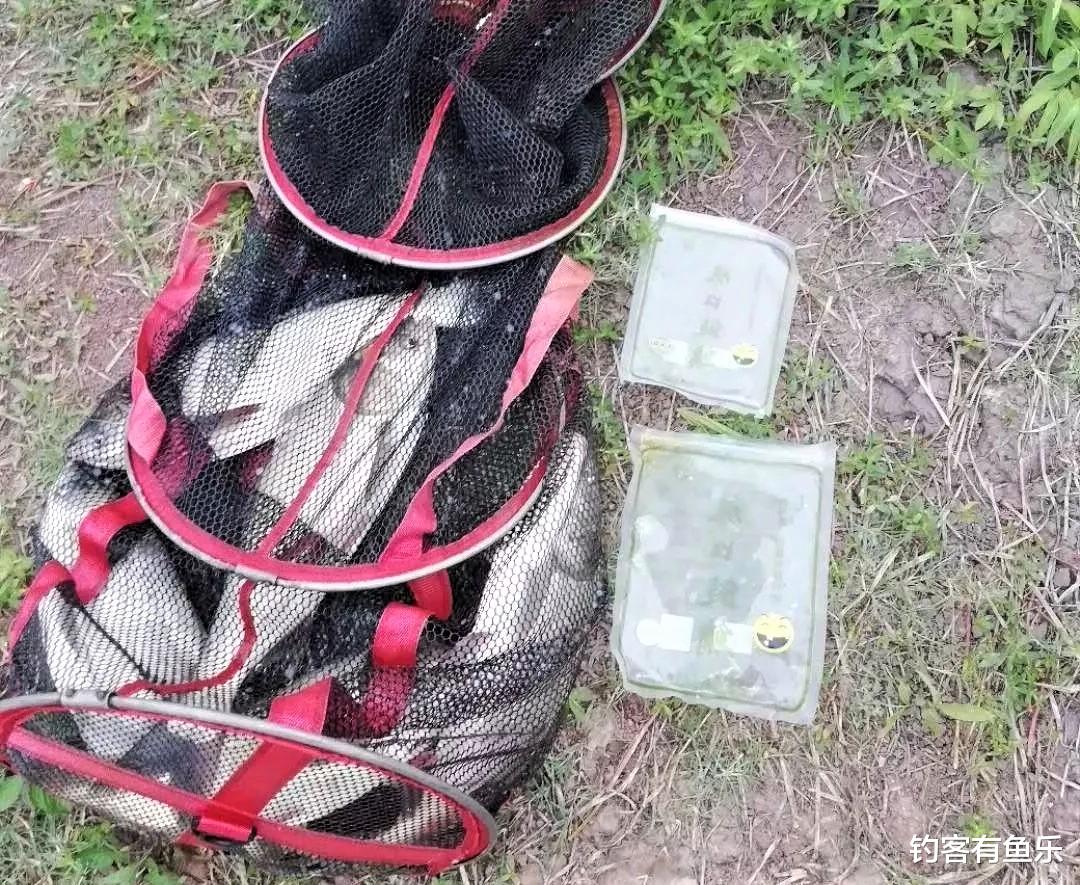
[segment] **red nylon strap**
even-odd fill
[[[145,375],[136,369],[132,376],[132,403],[126,427],[127,442],[133,454],[150,464],[160,448],[166,432],[167,422],[163,412],[149,391]]]
[[[135,346],[135,367],[142,376],[151,371],[166,350],[171,340],[183,325],[182,319],[189,314],[197,294],[212,264],[213,252],[207,232],[226,212],[232,195],[240,191],[256,192],[258,187],[245,181],[235,180],[215,183],[209,189],[202,206],[192,215],[183,229],[175,263],[170,277],[144,319]],[[143,332],[151,329],[158,334],[144,336]]]
[[[54,560],[48,562],[38,571],[24,595],[18,611],[9,624],[8,637],[7,659],[10,660],[13,649],[41,600],[51,591],[65,582],[73,581],[69,572],[61,563]]]
[[[376,735],[386,734],[400,721],[412,689],[418,646],[424,628],[432,614],[424,608],[393,602],[384,609],[374,634],[372,652],[373,670],[360,707],[361,716],[368,729]]]
[[[452,589],[447,571],[442,570],[409,582],[408,586],[419,608],[429,613],[440,620],[446,620],[452,612]]]
[[[145,521],[146,515],[141,505],[132,492],[122,497],[92,510],[79,526],[78,533],[79,554],[71,570],[75,585],[76,596],[83,605],[88,605],[95,599],[107,582],[110,571],[107,549],[113,538],[124,528]]]
[[[133,452],[148,462],[156,455],[165,434],[165,417],[147,389],[146,377],[166,350],[170,341],[183,325],[181,321],[188,314],[212,264],[213,251],[206,232],[226,213],[232,194],[245,190],[254,194],[258,188],[244,181],[216,182],[209,190],[203,204],[185,225],[171,275],[144,319],[136,339],[134,364],[131,381],[132,406],[127,425],[128,442]]]
[[[434,507],[434,488],[438,479],[457,462],[481,443],[502,428],[509,407],[531,382],[541,362],[549,351],[554,337],[576,310],[582,295],[593,279],[592,271],[564,256],[550,277],[531,320],[522,352],[510,375],[496,420],[485,430],[466,439],[457,450],[432,471],[412,499],[402,520],[379,558],[379,562],[388,564],[417,559],[423,552],[425,538],[437,528],[437,520]]]
[[[174,840],[174,844],[184,847],[197,849],[205,851],[214,851],[214,846],[199,838],[189,830],[183,832]]]
[[[384,349],[427,289],[427,284],[421,284],[405,299],[392,319],[365,351],[350,385],[342,413],[324,451],[292,501],[256,549],[260,552],[270,553],[286,535],[298,519],[303,507],[334,457],[345,442],[354,417],[364,395],[371,377]]]
[[[416,607],[396,602],[388,604],[381,616],[374,635],[372,650],[372,660],[377,667],[411,668],[415,666],[420,636],[430,616],[429,612]]]
[[[383,240],[393,240],[400,232],[413,210],[428,166],[430,162],[447,113],[456,93],[456,85],[451,81],[445,88],[434,110],[423,138],[400,205],[379,237]],[[499,0],[483,27],[474,44],[466,55],[458,71],[460,77],[466,76],[495,35],[510,5],[511,0]]]
[[[263,742],[247,759],[212,798],[194,828],[196,836],[202,834],[241,843],[248,841],[254,835],[256,818],[269,801],[319,753],[315,750],[299,745],[289,745]],[[321,733],[325,721],[332,683],[329,678],[301,691],[275,699],[271,704],[268,721],[285,726],[314,733]]]
[[[19,723],[29,715],[27,711],[23,710],[13,710],[4,714],[0,714],[0,765],[12,773],[16,773],[10,761],[7,751],[10,738]]]
[[[75,584],[75,596],[84,607],[94,601],[107,582],[110,572],[108,547],[115,535],[124,528],[146,520],[146,515],[134,494],[129,494],[91,510],[78,526],[78,555],[70,570],[58,561],[50,561],[39,570],[27,590],[17,613],[10,623],[8,633],[8,657],[43,597],[67,581]]]

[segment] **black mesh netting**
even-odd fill
[[[510,403],[501,429],[495,429],[511,377],[527,346],[535,352],[534,315],[560,257],[551,249],[496,267],[463,274],[421,274],[382,266],[342,251],[306,234],[276,200],[266,197],[251,214],[240,248],[227,257],[198,294],[194,307],[158,329],[148,347],[155,355],[148,377],[149,390],[165,418],[166,430],[146,477],[135,473],[138,486],[154,484],[168,500],[168,508],[151,505],[154,517],[176,541],[218,563],[233,563],[232,550],[256,557],[255,577],[273,575],[288,583],[319,587],[356,576],[356,567],[375,565],[395,536],[422,486],[470,440],[486,435],[485,440],[439,474],[433,485],[434,523],[424,543],[428,549],[463,540],[515,499],[536,473],[556,437],[568,388],[578,383],[567,333],[559,333],[528,386]],[[314,578],[279,571],[281,563],[321,568]]]
[[[646,27],[656,7],[650,0],[506,0],[490,2],[439,0],[337,0],[326,4],[326,24],[287,55],[268,87],[265,116],[268,171],[283,193],[294,187],[306,209],[289,202],[312,226],[329,225],[354,236],[378,240],[360,250],[396,256],[390,243],[436,253],[495,245],[575,217],[575,210],[603,196],[594,189],[619,148],[622,124],[614,85],[595,85],[614,55]]]
[[[430,620],[422,632],[415,667],[388,670],[372,662],[372,640],[387,605],[410,600],[405,586],[341,593],[323,593],[245,580],[180,552],[148,520],[122,529],[108,545],[109,576],[94,598],[83,604],[70,582],[41,597],[12,650],[4,697],[81,688],[178,702],[176,718],[148,718],[126,713],[79,710],[35,714],[23,724],[24,731],[195,796],[213,796],[242,766],[262,740],[242,723],[267,718],[274,700],[331,681],[322,734],[404,767],[425,771],[492,810],[528,775],[550,745],[588,634],[602,606],[598,485],[585,408],[574,389],[566,402],[567,421],[557,440],[536,502],[514,528],[493,546],[449,569],[454,614],[444,621]],[[451,848],[461,840],[461,817],[441,795],[354,760],[324,753],[284,784],[259,812],[261,819],[303,830],[392,844]],[[76,559],[78,527],[89,513],[130,493],[117,457],[123,453],[125,394],[118,386],[72,440],[65,469],[52,490],[34,535],[35,556],[70,564]],[[36,759],[32,748],[20,743],[8,755],[15,769],[51,791],[125,824],[172,837],[189,824],[182,808],[98,783]],[[243,849],[263,863],[293,872],[311,871],[321,860],[269,844],[263,837]],[[182,704],[246,717],[227,732],[185,720]]]

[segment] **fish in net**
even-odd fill
[[[551,744],[585,644],[602,606],[598,486],[587,415],[579,384],[566,388],[563,423],[534,505],[499,542],[446,570],[455,606],[445,620],[423,612],[411,643],[412,664],[389,661],[377,650],[390,611],[417,610],[405,585],[349,592],[320,592],[247,581],[248,594],[231,595],[237,578],[179,550],[136,508],[122,471],[105,470],[71,457],[93,433],[105,445],[124,434],[122,390],[110,394],[117,419],[112,425],[92,418],[73,438],[64,472],[49,495],[44,512],[66,507],[78,527],[75,546],[53,551],[36,532],[38,559],[60,562],[67,574],[44,594],[32,592],[16,625],[4,696],[7,702],[55,691],[90,690],[125,699],[124,709],[43,710],[22,723],[8,743],[13,767],[49,790],[124,823],[163,834],[200,833],[220,796],[267,792],[251,815],[252,838],[243,848],[256,860],[282,870],[318,869],[361,852],[333,841],[319,861],[280,847],[297,833],[318,833],[359,844],[435,852],[400,855],[403,863],[436,864],[474,852],[476,831],[461,796],[490,813],[528,776]],[[275,721],[276,705],[315,693],[322,699],[314,732],[346,750],[290,749],[301,761],[290,775],[266,787],[267,771],[251,761],[272,751],[258,724]],[[231,663],[214,673],[207,650],[230,622]],[[136,715],[149,700],[169,700],[168,715]],[[209,711],[227,716],[228,728],[215,728],[197,719]],[[83,777],[86,756],[103,765],[92,784]],[[107,615],[111,599],[124,596],[124,617]],[[89,580],[87,565],[97,559],[101,579]],[[368,753],[360,762],[347,753]]]
[[[185,280],[185,301],[173,305],[169,286],[143,323],[137,347],[136,374],[139,390],[128,440],[133,486],[149,515],[176,544],[209,562],[248,578],[318,589],[382,586],[409,572],[415,578],[494,541],[523,511],[536,492],[564,416],[564,388],[569,381],[569,344],[558,336],[591,276],[583,268],[549,249],[497,267],[466,273],[423,273],[385,267],[334,248],[307,233],[268,193],[252,209],[240,248],[219,258],[217,272]],[[211,246],[202,238],[189,251],[208,262]],[[219,216],[226,197],[219,192],[208,203]],[[499,457],[478,456],[480,446]]]

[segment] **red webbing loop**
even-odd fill
[[[120,498],[90,510],[79,525],[77,533],[79,553],[70,570],[58,561],[49,561],[38,571],[24,595],[18,611],[9,624],[7,656],[9,660],[12,650],[41,601],[48,593],[67,582],[74,583],[77,600],[85,606],[93,602],[107,583],[110,572],[108,547],[112,540],[122,529],[145,520],[146,514],[134,495],[130,493]]]
[[[14,647],[44,596],[63,583],[72,581],[70,571],[59,562],[54,560],[46,563],[37,573],[24,594],[19,609],[10,622],[8,630],[8,646],[6,655],[9,662]]]
[[[253,836],[258,815],[274,796],[314,758],[319,755],[317,751],[301,745],[263,742],[247,759],[212,798],[193,828],[194,833],[241,843],[249,841]],[[316,734],[321,733],[325,722],[332,684],[331,679],[325,679],[301,691],[276,698],[271,705],[267,721]]]
[[[408,586],[419,608],[440,620],[446,620],[452,612],[452,591],[449,576],[445,569],[412,581],[408,582]]]
[[[419,608],[401,603],[393,602],[388,605],[381,616],[374,635],[372,650],[372,660],[377,667],[387,667],[410,668],[415,666],[419,641],[423,629],[430,617],[429,613]]]
[[[426,624],[431,616],[430,612],[422,608],[395,602],[389,604],[382,613],[373,638],[372,654],[373,670],[360,706],[361,718],[372,733],[379,735],[388,733],[400,720],[412,689],[419,642]]]
[[[71,575],[74,580],[76,596],[83,605],[89,605],[106,585],[110,572],[107,550],[113,538],[124,528],[142,522],[147,518],[145,512],[133,492],[92,510],[78,527],[78,540],[79,554],[71,570]]]

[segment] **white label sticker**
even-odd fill
[[[684,366],[688,364],[690,359],[690,345],[684,341],[658,337],[651,337],[648,342],[651,350],[667,362],[677,365]]]
[[[636,633],[638,641],[645,647],[652,647],[657,645],[659,636],[659,625],[656,620],[648,619],[643,619],[637,624]]]
[[[690,652],[692,645],[694,622],[693,618],[665,613],[660,616],[657,644],[660,648],[671,651]]]
[[[714,623],[713,642],[714,650],[734,654],[748,655],[753,653],[753,630],[750,624],[738,623],[732,623],[718,618]]]

